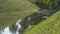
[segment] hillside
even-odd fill
[[[35,12],[36,9],[37,11],[38,7],[31,3],[26,0],[0,0],[0,29],[1,29],[16,22],[17,22],[17,20],[21,19]]]
[[[49,17],[45,20],[41,22],[37,25],[35,26],[30,27],[32,28],[28,28],[26,33],[24,34],[60,34],[60,26],[59,28],[60,24],[60,11],[58,11],[58,12],[54,14],[50,17]]]
[[[8,27],[9,31],[10,31],[10,34],[13,34],[13,33],[16,34],[19,33],[19,34],[60,34],[60,27],[59,27],[60,26],[60,0],[0,0],[0,32],[1,34],[4,33],[5,34],[4,32],[8,31],[6,28]],[[6,29],[6,31],[5,30]],[[4,29],[5,28],[5,29]],[[2,31],[2,32],[1,32]]]

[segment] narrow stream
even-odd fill
[[[24,34],[25,33],[27,28],[33,26],[33,25],[37,25],[39,23],[43,20],[44,20],[50,16],[54,13],[58,11],[54,10],[40,9],[42,10],[39,10],[32,14],[22,19],[16,20],[18,21],[14,24],[10,26],[7,26],[4,30],[0,31],[0,34]]]

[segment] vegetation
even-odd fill
[[[25,34],[59,34],[60,32],[60,28],[59,30],[60,26],[59,28],[60,24],[60,11],[58,11],[58,12],[54,14],[50,17],[38,24],[39,25],[34,26],[34,28],[30,29],[29,28]]]
[[[60,10],[60,0],[0,0],[0,30],[8,26],[11,26],[9,27],[11,32],[16,32],[16,30],[18,26],[15,26],[15,24],[18,20],[22,19],[21,23],[18,24],[21,24],[21,29],[19,31],[20,34],[59,34],[60,32],[60,26],[59,28],[60,24],[60,11],[57,11]],[[30,28],[29,26],[30,24]],[[56,9],[57,9],[58,10],[56,10]],[[54,13],[56,14],[53,14]],[[52,15],[52,16],[51,17],[51,15]]]
[[[57,6],[60,6],[60,2],[59,2],[60,0],[27,0],[35,4],[37,3],[38,4],[39,3],[40,5],[43,4],[43,5],[46,5],[47,7],[46,8],[49,6],[49,9],[54,9],[57,8]],[[49,5],[47,6],[47,5]],[[42,6],[41,6],[42,7]]]

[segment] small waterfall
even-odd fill
[[[17,27],[16,32],[12,32],[10,31],[9,26],[4,29],[5,30],[0,31],[0,34],[19,34],[19,29],[21,29],[21,24],[20,24],[22,20],[23,19],[21,19],[17,21],[15,25]],[[12,27],[12,26],[11,25],[11,27]]]
[[[21,29],[21,23],[22,19],[21,19],[16,22],[16,26],[18,26],[18,29]]]
[[[19,34],[19,29],[21,29],[21,23],[22,19],[18,20],[16,23],[17,29],[16,34]]]

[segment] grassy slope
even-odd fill
[[[26,0],[0,0],[0,29],[1,29],[16,22],[17,20],[25,17],[34,12],[34,10],[37,10],[37,7],[31,3]]]
[[[43,21],[37,25],[29,29],[29,27],[26,33],[24,34],[60,34],[60,11],[56,12],[58,13],[52,14],[54,15],[50,17]]]

